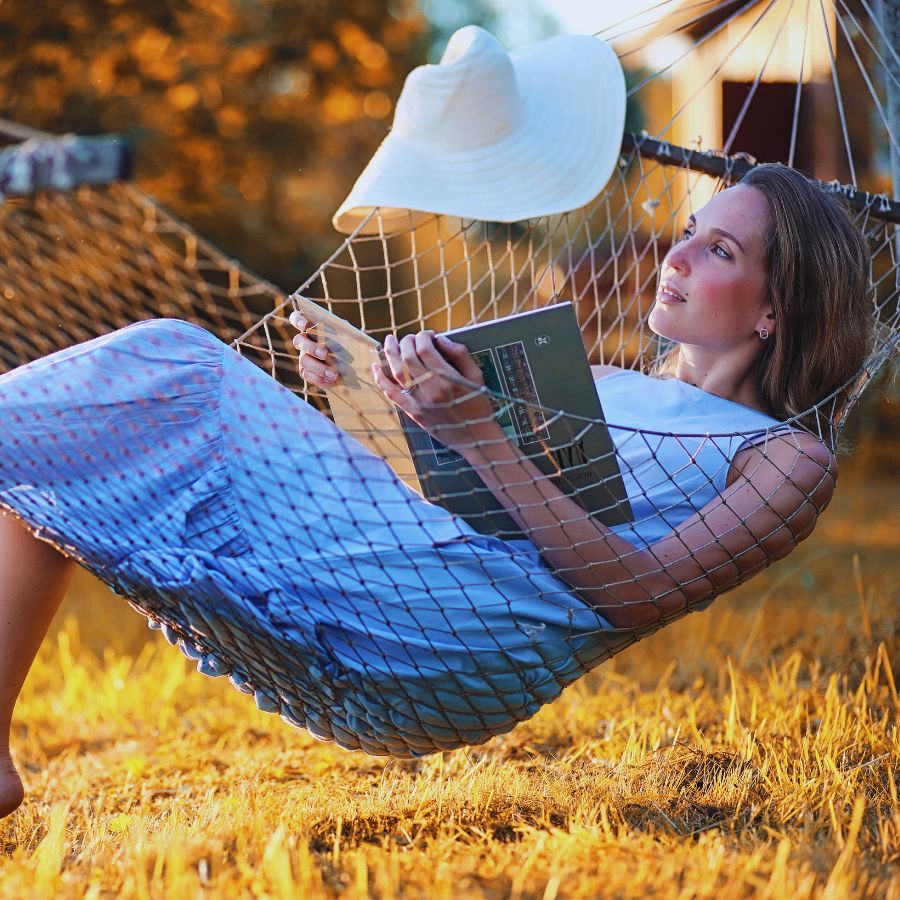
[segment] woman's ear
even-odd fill
[[[774,313],[770,309],[763,314],[757,323],[755,329],[761,339],[766,340],[770,337],[775,334],[776,328],[776,321]]]

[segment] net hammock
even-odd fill
[[[0,504],[123,595],[208,675],[226,675],[262,709],[348,748],[407,757],[481,742],[527,719],[585,672],[768,564],[765,533],[735,552],[726,535],[710,535],[720,554],[698,573],[685,546],[673,564],[687,563],[693,600],[676,610],[645,590],[659,612],[652,620],[614,627],[611,606],[640,583],[622,574],[664,534],[720,496],[734,455],[750,442],[764,458],[777,427],[759,414],[736,414],[729,432],[699,428],[689,414],[666,429],[643,429],[626,418],[637,390],[629,375],[617,376],[619,397],[603,396],[607,422],[635,519],[620,531],[629,541],[606,593],[587,602],[528,543],[482,533],[410,491],[386,464],[329,421],[327,400],[298,374],[292,299],[211,246],[123,177],[128,167],[127,148],[114,140],[54,139],[6,122],[7,147],[0,152],[0,311],[4,449],[0,463]],[[441,331],[571,299],[590,361],[650,371],[668,351],[647,328],[659,265],[687,215],[754,164],[730,149],[756,88],[752,85],[723,151],[702,153],[666,139],[688,101],[657,135],[626,134],[618,169],[602,194],[587,207],[562,216],[504,225],[432,217],[386,234],[376,210],[297,291],[379,339],[429,328]],[[857,184],[849,140],[845,141],[854,186],[830,185],[845,197],[871,247],[871,301],[880,339],[850,384],[794,419],[831,449],[862,390],[897,351],[899,204]],[[666,24],[693,37],[693,54],[755,9],[746,33],[736,33],[729,52],[778,10],[786,17],[796,4],[775,0],[767,4],[695,4],[681,7]],[[898,90],[897,58],[871,18],[864,24],[841,2],[819,30],[857,29]],[[563,414],[494,389],[495,403],[534,424]],[[785,158],[792,164],[798,133],[798,103]],[[631,89],[635,94],[661,78],[658,71]],[[874,87],[870,97],[886,126],[884,107]],[[807,3],[806,20],[812,35],[817,8]],[[578,435],[602,423],[574,422]],[[645,471],[655,465],[668,493]]]

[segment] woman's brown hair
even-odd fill
[[[769,215],[763,262],[776,324],[772,337],[766,343],[758,363],[762,398],[774,413],[784,418],[799,415],[847,384],[860,371],[870,351],[875,327],[869,292],[870,257],[866,241],[838,200],[800,173],[784,165],[768,164],[755,167],[740,182],[759,190],[768,201]],[[845,399],[839,396],[826,418],[838,415]]]

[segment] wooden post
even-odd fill
[[[900,89],[897,85],[900,81],[900,63],[896,54],[900,53],[900,0],[880,0],[878,10],[884,41],[883,53],[888,71],[885,75],[887,107],[886,111],[889,129],[895,143],[889,143],[892,183],[892,194],[894,199],[900,199],[900,152],[895,144],[900,144]]]

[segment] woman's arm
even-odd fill
[[[438,338],[439,353],[432,334],[426,333],[384,343],[392,377],[376,369],[376,383],[392,401],[441,441],[463,455],[540,550],[547,563],[589,603],[598,607],[615,626],[630,627],[649,625],[679,614],[737,584],[786,554],[812,531],[817,517],[831,497],[837,470],[830,452],[812,436],[797,433],[770,439],[765,446],[743,450],[736,477],[720,497],[646,550],[640,550],[595,520],[556,487],[507,438],[492,416],[487,396],[460,382],[460,376],[477,386],[484,385],[477,366],[462,345]],[[415,386],[412,393],[401,393],[402,386]]]
[[[750,450],[744,470],[720,496],[646,550],[638,550],[594,520],[543,476],[512,444],[492,443],[466,452],[467,459],[541,551],[548,564],[588,602],[603,608],[603,615],[619,627],[647,625],[689,609],[748,579],[751,575],[783,557],[811,533],[818,516],[832,496],[836,475],[833,458],[820,442],[805,434],[770,439],[765,449]]]

